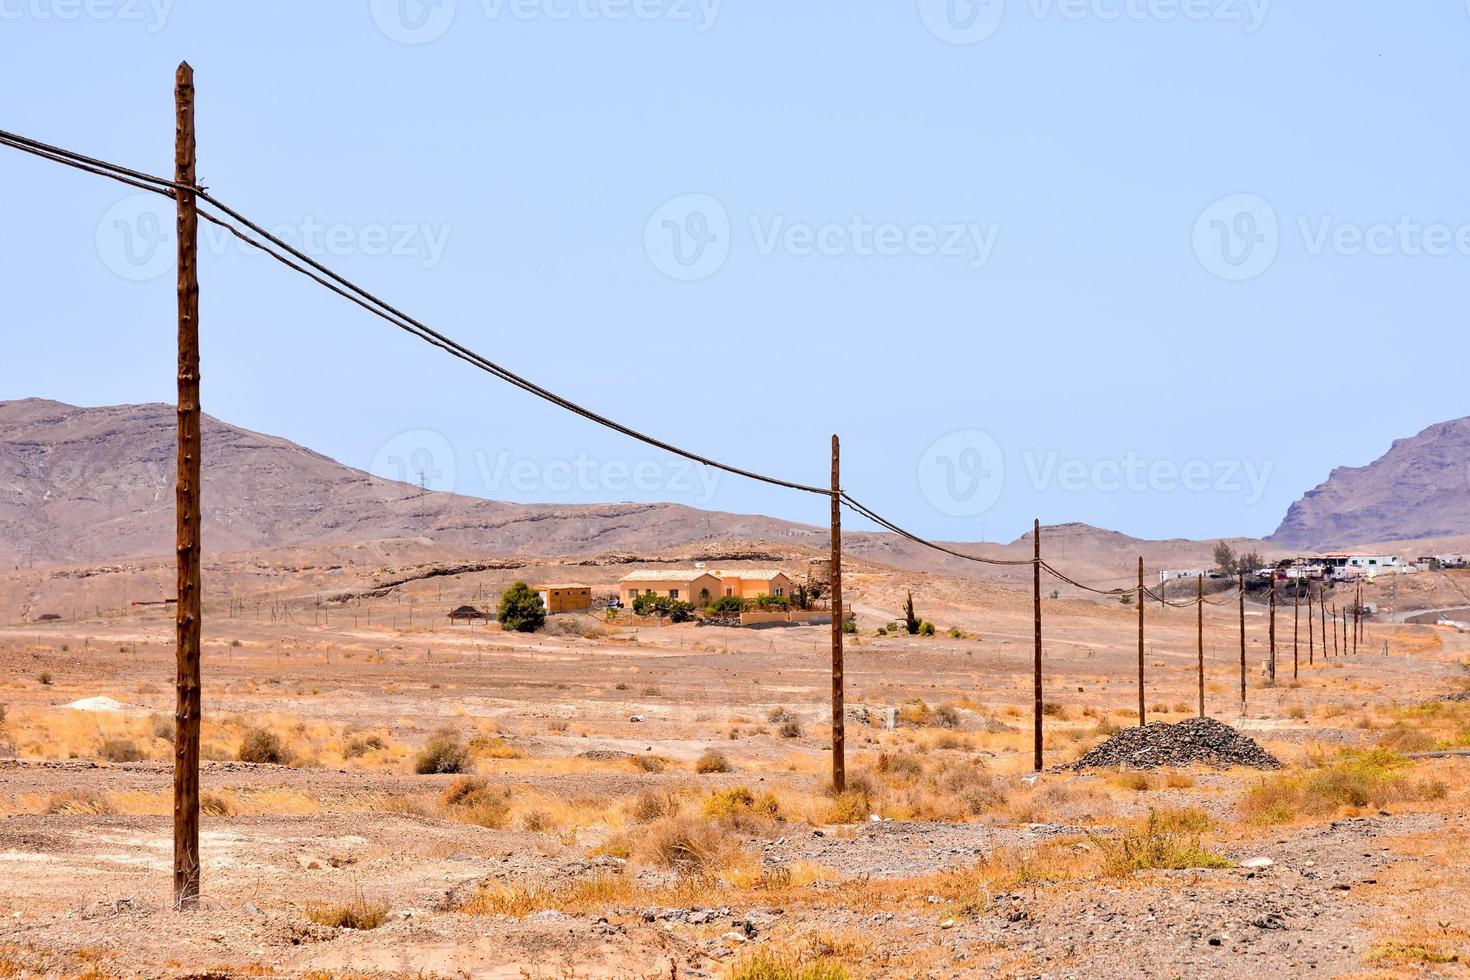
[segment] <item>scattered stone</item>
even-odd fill
[[[1281,762],[1248,737],[1229,726],[1208,718],[1196,718],[1173,724],[1155,721],[1144,726],[1124,729],[1095,748],[1069,767],[1077,770],[1126,767],[1136,769],[1149,769],[1203,764],[1219,768],[1239,766],[1261,769],[1280,769]]]
[[[1246,860],[1240,863],[1239,867],[1251,869],[1263,869],[1272,867],[1276,863],[1272,859],[1265,857],[1257,857]]]

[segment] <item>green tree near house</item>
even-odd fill
[[[546,618],[546,610],[540,594],[531,589],[525,581],[517,581],[501,595],[497,617],[503,629],[516,632],[528,633],[534,632],[544,626]]]

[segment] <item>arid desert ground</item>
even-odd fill
[[[821,626],[764,629],[631,625],[589,616],[554,616],[545,632],[525,636],[443,618],[458,598],[495,592],[514,578],[573,571],[550,566],[432,575],[352,603],[316,605],[323,588],[370,593],[391,569],[304,557],[294,568],[273,555],[268,586],[248,557],[225,558],[209,572],[222,598],[206,607],[203,911],[171,914],[172,611],[126,601],[167,564],[5,573],[7,596],[82,611],[0,628],[0,751],[0,975],[167,976],[1115,976],[1122,957],[1138,975],[1445,975],[1460,972],[1470,951],[1467,759],[1443,753],[1470,746],[1470,638],[1454,628],[1375,621],[1356,655],[1324,657],[1318,632],[1308,661],[1305,618],[1292,670],[1293,607],[1278,607],[1278,680],[1266,685],[1266,604],[1248,602],[1248,705],[1240,712],[1237,608],[1206,607],[1207,712],[1254,737],[1285,769],[1069,770],[1064,766],[1136,719],[1136,607],[1064,596],[1044,600],[1047,771],[1031,775],[1031,596],[1004,586],[856,563],[847,576],[860,632],[847,638],[848,792],[829,791],[829,628]],[[1146,608],[1149,720],[1183,721],[1195,713],[1195,612]],[[1441,571],[1395,586],[1399,609],[1449,605],[1470,577]],[[909,588],[936,636],[883,635]],[[576,569],[599,585],[622,573],[617,565]],[[416,774],[425,758],[462,773]]]

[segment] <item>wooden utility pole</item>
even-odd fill
[[[175,172],[177,215],[177,305],[178,309],[176,535],[177,577],[176,631],[176,709],[174,785],[174,906],[179,909],[192,909],[198,906],[200,890],[199,821],[199,777],[201,709],[201,420],[198,316],[197,243],[198,219],[195,195],[189,188],[197,187],[193,71],[186,61],[177,68],[175,94],[176,122]]]
[[[1325,581],[1319,590],[1318,601],[1319,617],[1320,623],[1322,644],[1324,649],[1324,661],[1328,656],[1326,625],[1326,604],[1325,599],[1326,585]]]
[[[1311,627],[1311,579],[1307,579],[1307,667],[1317,662],[1317,634]]]
[[[1332,617],[1333,629],[1333,649],[1335,655],[1340,655],[1338,636],[1338,628],[1339,616],[1337,607],[1334,604]]]
[[[1352,653],[1356,657],[1358,645],[1360,621],[1361,617],[1362,589],[1361,580],[1359,580],[1355,589],[1355,593],[1352,623]]]
[[[1274,571],[1270,580],[1269,595],[1269,640],[1268,663],[1268,676],[1273,686],[1275,684],[1276,676],[1277,647],[1276,642],[1276,591]]]
[[[1198,575],[1197,580],[1197,653],[1198,697],[1199,718],[1205,717],[1205,690],[1204,667],[1203,624],[1203,610],[1204,606],[1203,587],[1203,575]]]
[[[1144,628],[1144,607],[1146,597],[1144,587],[1144,561],[1141,555],[1138,560],[1138,710],[1139,726],[1146,725],[1145,700],[1145,651]]]
[[[1295,680],[1299,677],[1299,641],[1301,596],[1300,579],[1296,583],[1294,613],[1293,642],[1293,676]]]
[[[1034,611],[1034,771],[1039,772],[1043,769],[1043,731],[1044,697],[1042,671],[1041,545],[1041,530],[1039,518],[1034,523],[1033,595]]]
[[[1242,717],[1245,712],[1247,700],[1247,670],[1246,647],[1245,598],[1245,574],[1242,570],[1239,574],[1239,615],[1240,637],[1240,700]]]
[[[845,725],[843,655],[845,616],[842,593],[841,560],[841,512],[840,445],[838,436],[833,434],[831,445],[831,583],[832,731],[832,783],[834,791],[839,793],[845,791]]]

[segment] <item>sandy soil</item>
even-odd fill
[[[1461,912],[1470,893],[1466,761],[1456,757],[1395,761],[1397,778],[1444,788],[1260,822],[1243,801],[1270,774],[1204,771],[1148,776],[1054,770],[1030,778],[1030,597],[987,582],[903,574],[868,565],[850,576],[862,633],[848,647],[849,770],[873,792],[844,813],[826,791],[829,665],[826,629],[619,628],[569,616],[534,637],[442,623],[438,580],[312,615],[319,573],[268,571],[280,580],[255,601],[243,573],[207,620],[203,909],[186,915],[169,911],[172,658],[168,612],[150,607],[0,627],[0,701],[8,707],[0,747],[0,975],[193,976],[794,976],[816,963],[852,976],[1357,975],[1462,973],[1470,942]],[[1278,610],[1278,685],[1264,685],[1265,607],[1249,607],[1249,702],[1241,714],[1237,612],[1211,606],[1206,615],[1207,706],[1214,717],[1239,725],[1288,764],[1287,778],[1323,770],[1344,749],[1428,750],[1470,737],[1470,718],[1445,697],[1465,689],[1467,638],[1454,629],[1375,623],[1357,657],[1307,658],[1304,624],[1293,675],[1291,608]],[[1063,597],[1045,602],[1048,765],[1078,758],[1136,711],[1136,609]],[[1209,822],[1201,841],[1223,866],[1108,873],[1097,862],[1151,810],[1197,809]],[[1149,713],[1174,721],[1190,716],[1196,691],[1193,611],[1146,609]],[[505,812],[477,823],[443,798],[458,776],[414,774],[414,754],[446,726],[468,744],[473,769]],[[713,827],[735,851],[694,875],[644,853],[673,818],[638,815],[660,798]],[[277,733],[292,758],[286,766],[237,761],[240,740],[254,727]],[[910,587],[937,637],[878,636]],[[1461,581],[1423,579],[1396,594],[1401,606],[1452,601]],[[967,809],[944,781],[966,766],[984,770],[987,803]],[[324,911],[359,900],[383,913],[375,929],[338,928]],[[711,816],[711,794],[745,788],[772,807]],[[698,773],[696,759],[721,751],[733,771]],[[750,972],[763,950],[791,973]],[[884,727],[887,708],[901,709],[897,731]],[[901,779],[898,758],[920,767]]]

